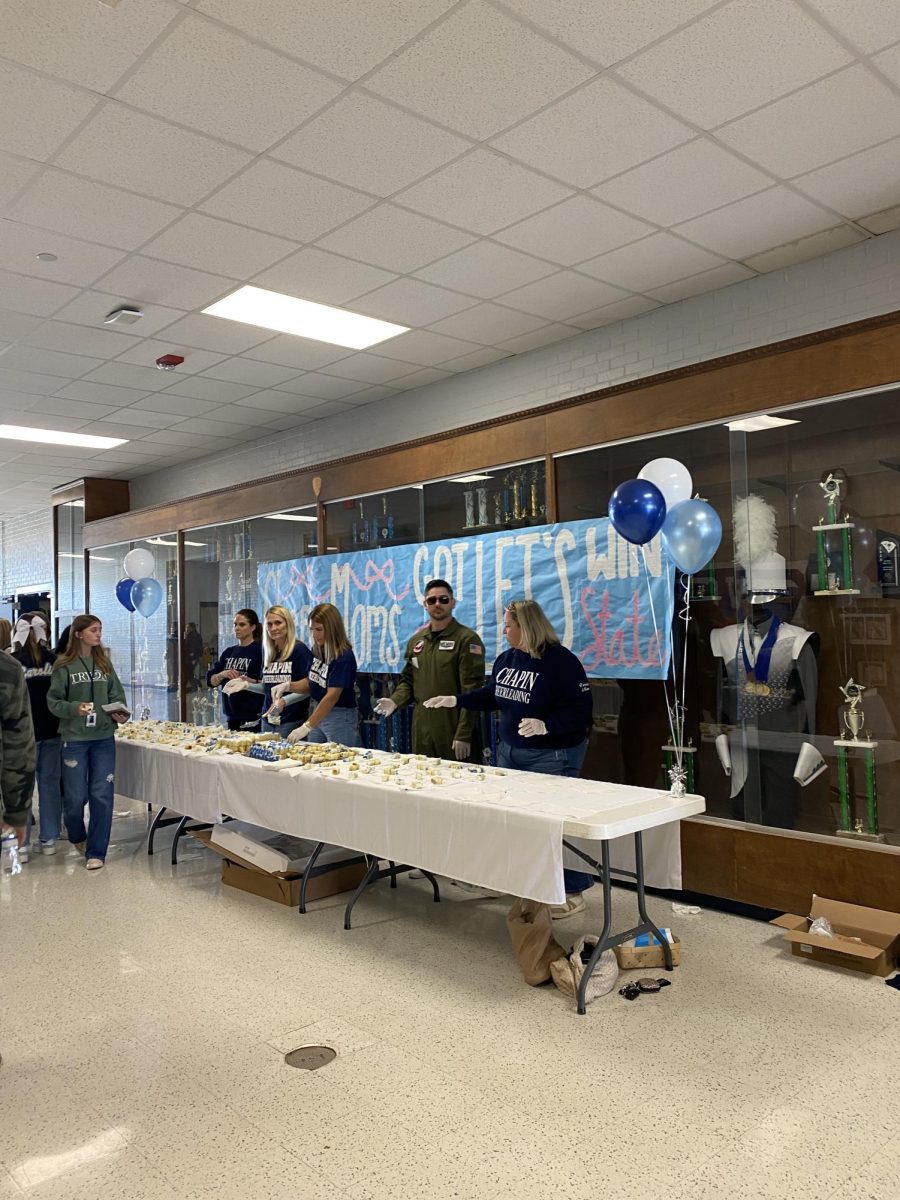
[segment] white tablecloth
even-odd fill
[[[172,747],[154,746],[120,739],[117,743],[115,792],[119,795],[169,809],[203,822],[216,823],[222,819],[219,804],[221,789],[219,779],[224,758],[205,754],[194,754]]]

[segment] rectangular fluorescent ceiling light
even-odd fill
[[[473,474],[465,476],[453,478],[448,481],[466,484],[465,483],[484,481],[493,481],[493,476],[485,474]]]
[[[100,556],[90,553],[90,562],[111,562],[116,561],[112,558]],[[82,560],[83,554],[64,552],[60,552],[59,557],[71,559]]]
[[[14,440],[85,448],[108,449],[125,443],[127,439],[26,427],[2,424],[0,428],[0,438]]]
[[[315,515],[293,514],[269,514],[262,519],[298,522],[317,522],[317,518]]]
[[[327,343],[355,349],[365,349],[407,331],[408,327],[248,285],[246,285],[201,311],[206,314]]]
[[[148,544],[162,546],[177,547],[178,543],[177,540],[168,540],[159,537],[144,539]],[[195,547],[205,547],[207,543],[201,543],[193,541],[185,540],[184,545]]]
[[[754,432],[799,423],[799,420],[766,415],[759,415],[725,423],[730,431]]]
[[[62,506],[69,506],[81,508],[85,508],[85,501],[82,499],[77,499],[69,502],[65,502]]]

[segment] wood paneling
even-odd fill
[[[80,499],[84,499],[84,519],[85,523],[98,521],[111,516],[128,512],[130,500],[128,480],[97,478],[84,478],[51,491],[51,504],[55,507]]]
[[[683,889],[762,907],[806,914],[813,895],[900,912],[900,860],[893,849],[829,838],[822,839],[775,830],[768,831],[707,819],[690,819],[681,823]]]

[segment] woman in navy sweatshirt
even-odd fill
[[[457,696],[438,696],[425,701],[425,707],[459,707],[487,711],[500,709],[500,732],[498,767],[578,778],[585,755],[593,708],[589,684],[581,661],[562,644],[539,604],[532,599],[510,602],[504,616],[504,632],[510,648],[496,658],[490,680],[483,688]],[[559,920],[585,910],[582,892],[592,885],[592,877],[585,872],[565,870],[566,904],[551,908],[552,915]]]
[[[235,679],[244,679],[254,682],[260,682],[262,674],[262,628],[258,616],[254,610],[247,608],[236,611],[233,622],[233,630],[238,643],[225,649],[207,673],[207,683],[209,687],[220,687]],[[259,731],[260,719],[263,698],[261,693],[248,690],[231,693],[222,692],[222,705],[229,729]]]

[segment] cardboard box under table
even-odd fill
[[[662,944],[653,933],[645,932],[614,947],[618,965],[622,969],[636,969],[663,968],[666,963]],[[680,965],[681,949],[680,939],[667,928],[659,930],[669,943],[671,950],[673,967]]]
[[[232,850],[217,845],[212,841],[213,831],[203,831],[192,835],[198,840],[223,858],[222,871],[222,883],[287,906],[298,906],[304,861],[295,857],[291,864],[293,870],[282,872],[265,871],[248,859],[241,857]],[[329,867],[327,861],[321,865],[326,869],[307,880],[306,901],[328,897],[356,889],[365,872],[365,865],[361,863],[347,864],[348,851],[339,850],[340,861]],[[316,843],[308,842],[307,857],[312,851]]]
[[[785,937],[794,956],[884,977],[895,969],[900,951],[900,914],[850,904],[814,896],[810,911],[811,918],[824,917],[831,923],[835,936],[831,937],[810,933],[808,917],[787,913],[771,922],[786,930]]]

